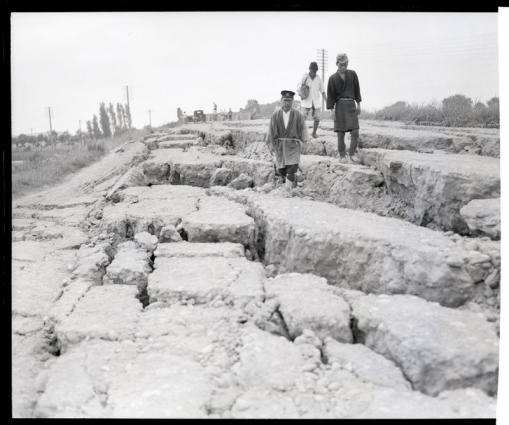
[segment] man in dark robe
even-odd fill
[[[281,108],[276,110],[272,115],[269,126],[267,138],[267,144],[271,152],[275,157],[276,168],[279,174],[282,183],[285,183],[287,188],[294,188],[297,184],[295,175],[297,171],[300,160],[300,155],[309,139],[307,128],[304,115],[297,110],[292,108],[295,92],[284,89],[281,93]]]
[[[351,140],[349,152],[349,157],[352,162],[358,162],[359,160],[355,155],[359,137],[359,123],[358,116],[361,111],[360,103],[362,99],[361,98],[359,82],[356,72],[352,70],[348,70],[348,58],[346,54],[337,54],[336,63],[338,67],[338,71],[329,77],[327,91],[327,109],[333,110],[334,124],[334,131],[337,132],[338,144],[338,150],[341,162],[346,161],[346,148],[344,140],[346,132],[351,132]]]

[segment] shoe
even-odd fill
[[[358,157],[354,154],[355,155],[350,155],[350,161],[353,163],[359,163],[360,161]]]
[[[339,162],[342,163],[348,163],[348,160],[346,156],[339,156]]]
[[[313,133],[312,136],[314,138],[318,138],[317,134],[315,133]]]

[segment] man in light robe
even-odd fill
[[[280,181],[289,189],[297,187],[296,174],[300,160],[300,154],[304,151],[305,145],[309,140],[309,137],[304,115],[299,110],[292,108],[295,92],[284,89],[281,93],[281,108],[276,110],[272,115],[269,125],[267,140],[267,144],[275,159],[276,170],[280,177]]]

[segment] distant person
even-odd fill
[[[232,118],[232,112],[231,108],[229,108],[228,114],[228,118],[231,122]]]
[[[309,72],[305,74],[301,79],[297,91],[299,91],[302,85],[307,85],[309,88],[309,93],[307,97],[301,99],[301,110],[307,120],[310,113],[313,120],[313,128],[312,137],[317,138],[317,131],[320,119],[321,103],[320,94],[326,103],[327,99],[322,78],[317,74],[318,68],[318,64],[315,62],[311,62],[309,66]]]
[[[329,77],[327,93],[327,109],[331,109],[332,115],[334,119],[334,131],[337,132],[338,144],[338,150],[341,162],[346,162],[346,148],[344,140],[346,132],[351,132],[351,140],[349,152],[349,157],[352,162],[359,162],[359,158],[355,155],[359,138],[359,123],[358,116],[361,112],[361,96],[359,82],[356,72],[353,70],[348,70],[348,58],[346,54],[342,53],[337,55],[336,60],[338,71]]]
[[[213,106],[213,116],[215,118],[213,118],[215,122],[217,119],[217,106],[214,101]]]
[[[271,117],[267,137],[267,144],[271,153],[275,155],[276,171],[280,178],[281,183],[285,183],[287,189],[295,188],[297,184],[295,175],[297,171],[300,160],[300,155],[304,150],[305,144],[309,141],[309,137],[303,114],[292,107],[295,93],[284,89],[281,93],[281,108],[275,110]]]

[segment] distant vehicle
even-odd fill
[[[203,121],[204,122],[206,121],[206,117],[203,111],[204,110],[195,110],[194,112],[193,121],[195,122],[199,122]]]

